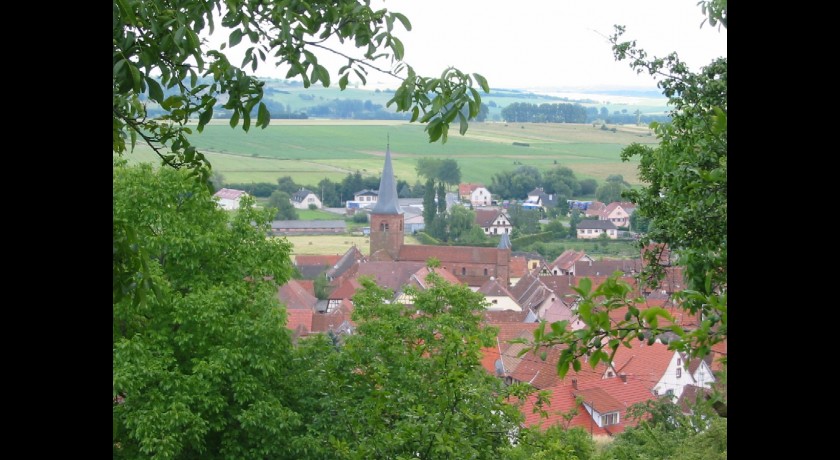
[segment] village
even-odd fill
[[[482,365],[487,372],[510,384],[520,382],[551,393],[547,415],[535,410],[536,396],[531,396],[522,408],[526,426],[582,427],[594,436],[613,436],[635,423],[625,412],[632,405],[669,397],[688,413],[697,398],[710,394],[717,381],[716,375],[726,354],[726,340],[716,345],[704,359],[691,359],[686,354],[668,349],[666,333],[649,344],[643,340],[632,348],[621,347],[611,361],[558,377],[557,364],[560,348],[547,348],[544,359],[535,353],[521,354],[541,321],[552,322],[567,320],[572,331],[585,327],[577,317],[579,295],[574,288],[586,277],[596,286],[614,274],[634,288],[634,294],[645,299],[644,307],[663,307],[679,326],[690,331],[701,319],[676,305],[671,295],[684,288],[681,268],[674,265],[667,247],[647,247],[659,252],[658,259],[665,268],[666,278],[654,289],[637,281],[645,263],[642,254],[633,259],[596,259],[582,250],[567,250],[551,261],[536,253],[519,251],[511,245],[512,222],[506,211],[482,184],[461,184],[458,194],[447,194],[447,208],[460,202],[475,210],[476,223],[486,235],[498,237],[497,247],[407,245],[404,236],[423,230],[422,199],[398,199],[389,152],[387,148],[379,190],[360,190],[341,212],[348,214],[368,212],[370,225],[363,230],[369,241],[368,256],[355,245],[342,254],[326,255],[295,253],[294,264],[302,278],[292,279],[278,289],[277,298],[287,308],[287,326],[296,342],[318,333],[338,338],[355,333],[353,296],[361,287],[360,278],[368,277],[394,293],[391,302],[413,306],[405,287],[423,290],[429,287],[426,277],[431,271],[450,284],[463,284],[485,296],[484,325],[499,328],[496,346],[483,349]],[[628,202],[601,203],[596,201],[570,203],[594,219],[582,220],[577,227],[577,238],[619,238],[619,227],[627,227],[635,206]],[[329,221],[273,221],[273,235],[346,233],[345,220]],[[318,195],[304,188],[291,199],[297,209],[322,208]],[[534,209],[555,204],[556,197],[537,189],[532,191],[523,205]],[[222,189],[216,194],[220,207],[236,210],[241,191]],[[326,286],[327,296],[315,295],[318,282]],[[611,313],[617,324],[627,311],[618,310]]]

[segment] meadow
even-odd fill
[[[611,127],[608,131],[589,124],[471,122],[465,136],[459,135],[457,124],[451,129],[447,143],[429,143],[423,125],[392,120],[273,120],[266,129],[252,128],[247,134],[239,128],[232,130],[226,120],[212,120],[201,133],[194,132],[191,140],[208,158],[215,171],[222,173],[226,182],[274,182],[281,176],[291,176],[297,183],[312,186],[325,177],[337,182],[358,169],[363,175],[378,177],[381,172],[385,150],[389,142],[396,177],[412,184],[417,181],[415,166],[419,158],[452,158],[459,162],[463,181],[489,184],[493,175],[501,171],[515,169],[519,164],[534,166],[541,170],[547,170],[557,165],[569,166],[579,179],[592,178],[601,182],[610,174],[621,174],[630,184],[637,185],[637,161],[621,162],[620,155],[622,148],[632,143],[655,144],[656,140],[649,128],[625,125]],[[145,145],[139,144],[134,152],[126,156],[131,161],[158,161],[156,155]],[[518,146],[514,142],[529,146]]]

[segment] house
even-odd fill
[[[459,197],[461,201],[468,202],[470,201],[472,193],[478,188],[483,186],[483,184],[471,183],[460,183],[459,186]]]
[[[240,200],[242,196],[247,195],[247,192],[241,190],[222,188],[212,196],[217,200],[220,207],[225,210],[235,210],[240,208]]]
[[[587,217],[597,217],[600,221],[606,206],[603,202],[597,201],[592,201],[588,206],[585,211],[584,215]]]
[[[617,228],[612,222],[605,220],[587,220],[589,219],[580,221],[577,225],[577,238],[582,239],[592,239],[600,237],[600,235],[605,234],[611,239],[617,239]]]
[[[378,191],[365,189],[354,194],[354,201],[359,203],[361,207],[367,207],[372,205],[376,203],[378,199]]]
[[[528,199],[523,204],[523,208],[528,209],[540,209],[544,211],[557,206],[558,202],[557,198],[558,194],[551,194],[545,193],[543,187],[538,187],[528,193]]]
[[[512,230],[512,225],[510,219],[505,210],[501,209],[475,209],[475,223],[484,230],[485,235],[492,235],[509,234]]]
[[[290,235],[313,235],[336,234],[344,234],[347,232],[346,221],[342,220],[276,220],[271,222],[271,230],[273,235],[281,236]]]
[[[687,368],[688,367],[683,354],[677,351],[668,349],[668,345],[657,342],[649,346],[645,342],[640,342],[632,348],[620,347],[616,352],[612,362],[615,371],[619,376],[624,375],[629,379],[646,382],[655,396],[671,395],[675,401],[679,399],[686,385],[698,385]]]
[[[492,195],[488,189],[482,186],[480,186],[471,192],[469,200],[471,205],[475,207],[483,206],[487,206],[491,205],[492,201]]]
[[[599,218],[603,220],[608,220],[618,227],[629,227],[630,223],[630,217],[635,210],[635,204],[628,202],[613,202],[606,206],[606,207]]]
[[[487,310],[495,311],[504,310],[523,311],[513,298],[513,294],[497,280],[491,278],[480,287],[477,291],[483,294],[488,303]]]
[[[322,208],[322,203],[315,193],[302,187],[301,189],[293,194],[290,200],[293,206],[298,209],[309,209],[309,206],[314,204],[317,209]]]
[[[556,276],[561,275],[575,275],[575,265],[578,261],[591,262],[594,260],[583,251],[570,250],[563,251],[549,266],[549,270],[551,274]]]
[[[331,282],[340,278],[345,277],[349,278],[355,275],[359,264],[368,260],[365,257],[357,247],[353,244],[332,267],[327,270],[326,275],[327,279]]]

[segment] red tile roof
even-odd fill
[[[481,286],[477,291],[487,296],[505,296],[509,297],[513,300],[513,294],[504,286],[498,280],[494,279],[490,279]]]
[[[298,281],[293,279],[278,288],[278,299],[286,306],[288,310],[295,309],[306,309],[313,310],[318,299],[307,291]]]
[[[314,313],[312,319],[312,333],[325,332],[336,329],[346,321],[353,325],[351,318],[353,308],[352,303],[345,298],[338,307],[333,311],[329,313]]]
[[[314,266],[320,266],[331,267],[337,263],[342,256],[338,254],[332,255],[315,255],[297,254],[294,261],[296,266],[301,266],[305,265]]]
[[[424,266],[410,276],[408,282],[416,287],[424,290],[429,288],[430,285],[427,278],[430,273],[434,273],[440,277],[445,282],[453,285],[462,283],[458,278],[449,271],[437,269],[431,269],[428,267]]]
[[[523,256],[511,256],[509,264],[509,272],[511,278],[520,278],[526,275],[529,271],[527,264],[527,258]]]
[[[313,280],[299,279],[301,280],[296,280],[301,287],[302,287],[309,293],[313,296],[315,296],[314,284],[314,280]]]
[[[479,226],[483,228],[492,226],[494,222],[500,214],[504,214],[504,211],[497,209],[474,209],[475,215],[475,223]]]
[[[626,374],[627,378],[648,383],[651,389],[662,378],[676,351],[668,349],[667,345],[660,343],[648,345],[644,342],[638,341],[633,343],[633,348],[628,348],[623,346],[618,349],[613,359],[613,364],[618,374]]]
[[[355,295],[356,291],[361,288],[361,284],[355,279],[345,279],[341,278],[337,281],[339,285],[330,293],[329,298],[332,299],[352,299],[353,295]]]
[[[604,391],[601,387],[594,387],[586,390],[576,390],[572,392],[576,397],[579,396],[583,399],[586,404],[593,408],[598,412],[602,414],[615,411],[620,411],[624,409],[624,405]]]
[[[373,277],[378,285],[396,292],[400,291],[404,285],[408,284],[410,276],[418,271],[425,266],[425,262],[399,261],[401,262],[383,261],[378,262],[370,262],[358,264],[358,268],[357,277],[365,276],[369,276]]]
[[[527,310],[518,311],[510,310],[486,310],[482,313],[485,323],[496,325],[503,323],[523,323],[529,313]]]
[[[558,256],[549,266],[552,270],[556,267],[562,270],[567,271],[571,270],[574,266],[577,261],[583,258],[586,254],[584,250],[579,251],[571,250],[566,250]]]
[[[301,335],[307,335],[312,328],[312,323],[313,311],[304,309],[287,309],[287,322],[286,327],[291,330],[294,331],[301,327],[303,328]]]
[[[479,187],[483,187],[483,185],[478,183],[460,183],[459,186],[459,196],[463,197],[468,196]]]
[[[497,264],[498,249],[494,248],[462,246],[441,246],[419,245],[403,245],[399,254],[399,261],[415,261],[425,263],[430,258],[437,258],[442,264],[453,263],[476,263]]]

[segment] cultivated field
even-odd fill
[[[515,169],[519,164],[534,166],[543,171],[558,165],[571,167],[579,179],[593,178],[601,182],[610,174],[621,174],[630,184],[639,184],[636,173],[637,162],[622,162],[619,156],[621,149],[633,142],[651,144],[657,142],[648,127],[616,126],[616,133],[587,124],[509,123],[471,123],[465,137],[458,134],[457,124],[451,129],[447,144],[429,143],[423,125],[398,121],[318,120],[273,120],[267,129],[252,128],[248,134],[240,129],[231,129],[225,120],[213,120],[202,133],[193,135],[193,142],[209,159],[215,170],[223,174],[226,182],[274,182],[281,176],[292,176],[297,183],[312,186],[325,177],[338,182],[349,173],[359,170],[363,175],[379,176],[383,163],[383,157],[389,137],[395,176],[412,184],[417,180],[415,166],[418,159],[425,157],[452,158],[458,161],[464,182],[490,183],[491,177],[499,171]],[[130,161],[158,161],[156,156],[148,147],[139,144],[134,153],[127,156]],[[513,142],[530,144],[528,147],[514,146]]]
[[[343,254],[355,244],[364,255],[369,255],[369,237],[365,236],[335,235],[320,235],[316,236],[294,236],[286,237],[293,245],[292,254],[322,255]],[[413,245],[420,244],[418,240],[410,235],[405,235],[404,243]]]

